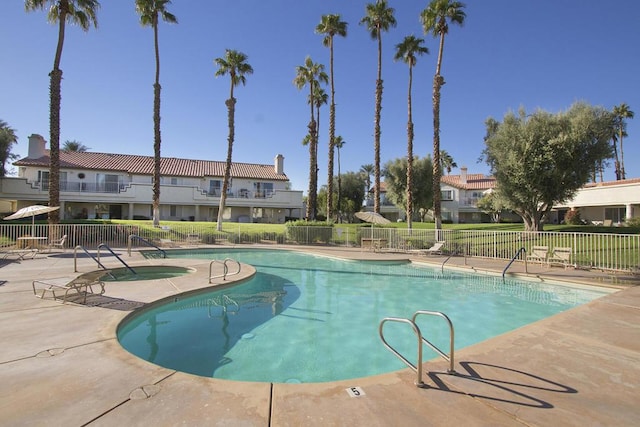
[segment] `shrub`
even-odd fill
[[[574,225],[578,225],[582,224],[582,222],[579,210],[569,210],[566,214],[564,220],[565,224]]]

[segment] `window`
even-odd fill
[[[38,171],[38,183],[40,183],[41,190],[49,190],[50,175],[50,171]],[[67,190],[67,171],[63,172],[60,172],[59,177],[59,187],[62,191]]]
[[[256,182],[255,181],[254,186],[255,197],[259,197],[263,198],[266,197],[270,197],[273,193],[273,183],[269,182]]]
[[[441,193],[441,200],[444,201],[452,201],[453,199],[453,191],[451,190],[442,190]]]
[[[222,181],[220,180],[210,180],[208,194],[212,196],[219,196],[221,195]]]
[[[170,217],[177,217],[179,216],[178,211],[178,206],[174,205],[170,205]]]
[[[117,193],[119,190],[119,176],[111,174],[102,174],[98,173],[96,176],[96,191],[98,192]]]

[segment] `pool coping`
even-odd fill
[[[640,291],[634,278],[626,278],[627,287],[612,282],[608,273],[580,272],[581,283],[615,286],[620,290],[592,302],[456,352],[458,375],[446,375],[446,362],[432,361],[424,363],[426,390],[414,387],[415,375],[410,369],[371,377],[327,383],[301,384],[248,383],[198,377],[155,366],[124,351],[115,340],[115,328],[136,304],[142,304],[183,292],[203,288],[180,278],[158,280],[132,287],[108,286],[103,308],[59,303],[33,297],[30,280],[70,275],[70,260],[40,255],[36,259],[2,264],[4,282],[0,288],[0,320],[3,330],[3,344],[0,354],[0,418],[13,425],[54,424],[79,425],[157,424],[161,425],[217,423],[259,425],[391,425],[437,425],[463,423],[474,425],[578,425],[582,424],[629,425],[640,416],[636,398],[640,379],[640,331],[639,327]],[[409,258],[438,265],[443,258],[371,253],[341,248],[305,247],[282,247],[355,259],[379,260]],[[133,265],[170,264],[203,268],[202,260],[148,260],[135,253],[125,260]],[[556,280],[568,280],[579,275],[556,268],[533,273]],[[474,268],[496,274],[501,266],[474,259]],[[78,262],[81,273],[95,268],[91,259]],[[209,272],[199,270],[186,276],[203,281]],[[101,260],[107,266],[117,265],[115,258]],[[362,392],[355,398],[347,391],[355,387]]]

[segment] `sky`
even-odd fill
[[[303,64],[307,55],[329,68],[329,52],[315,28],[324,14],[339,14],[348,24],[347,38],[336,37],[334,44],[336,131],[346,142],[340,153],[340,172],[357,172],[364,164],[374,164],[374,118],[377,45],[360,21],[365,15],[366,0],[175,0],[166,8],[178,18],[178,24],[159,24],[161,103],[162,156],[225,161],[228,130],[226,102],[229,95],[229,76],[215,77],[214,59],[223,56],[226,48],[244,52],[255,73],[247,76],[246,85],[235,88],[236,108],[233,162],[272,164],[277,153],[285,156],[284,169],[295,190],[308,190],[309,149],[301,144],[309,123],[308,88],[300,91],[293,84],[296,66]],[[620,0],[612,4],[598,0],[466,0],[466,20],[462,27],[452,25],[446,39],[441,73],[447,81],[441,92],[441,148],[451,154],[458,167],[467,166],[469,173],[490,173],[489,167],[481,160],[486,118],[502,119],[505,113],[519,109],[561,112],[580,100],[609,109],[624,102],[640,115],[640,1]],[[103,0],[97,14],[99,26],[84,33],[78,26],[67,26],[61,65],[63,72],[60,141],[79,141],[92,151],[153,156],[153,89],[155,66],[152,28],[140,26],[134,0]],[[28,150],[28,136],[36,132],[49,140],[49,73],[52,69],[59,28],[47,22],[45,10],[27,13],[21,0],[1,0],[0,117],[14,129],[19,139],[12,152],[24,158]],[[439,41],[423,31],[419,17],[428,0],[391,0],[398,26],[383,34],[382,76],[384,83],[381,123],[381,164],[406,155],[408,65],[393,60],[396,45],[408,34],[424,38],[430,54],[419,57],[413,75],[414,154],[421,157],[432,153],[433,134],[431,94]],[[628,138],[624,138],[624,160],[628,178],[640,177],[640,116],[628,121]],[[328,120],[329,106],[322,107],[319,144],[319,185],[327,183]],[[612,166],[608,168],[604,180],[615,178]]]

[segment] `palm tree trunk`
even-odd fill
[[[412,80],[412,67],[410,64],[409,69],[408,105],[408,112],[407,135],[408,139],[407,148],[407,178],[406,201],[406,210],[407,228],[412,229],[413,200],[412,196],[413,186],[413,145],[414,131],[412,119],[412,100],[411,96]]]
[[[620,171],[621,179],[624,180],[626,179],[626,176],[624,164],[623,143],[623,137],[624,131],[622,122],[621,118],[620,131],[619,139],[620,143]]]
[[[327,220],[331,220],[333,216],[333,181],[334,159],[334,153],[335,145],[334,141],[335,135],[335,99],[333,63],[333,38],[330,39],[330,62],[331,96],[330,112],[329,133],[328,169],[327,192]]]
[[[309,83],[310,89],[310,121],[308,125],[309,133],[309,155],[310,159],[309,170],[309,181],[307,201],[306,212],[306,217],[308,221],[314,221],[316,216],[317,198],[317,134],[316,122],[314,118],[313,87],[313,81]]]
[[[50,165],[49,188],[49,206],[60,206],[59,190],[60,162],[59,156],[60,136],[61,87],[62,73],[60,67],[65,35],[66,17],[68,13],[68,5],[62,3],[60,7],[58,21],[59,25],[58,32],[58,38],[53,68],[50,74],[50,115],[49,119],[50,133]],[[49,213],[48,218],[49,224],[55,224],[59,223],[59,209]]]
[[[154,105],[153,109],[154,131],[154,161],[153,184],[153,227],[159,227],[160,211],[160,182],[161,152],[160,107],[161,95],[161,86],[159,82],[160,65],[158,40],[157,15],[153,26],[154,32],[155,57],[156,67],[154,89]]]
[[[444,84],[444,80],[440,73],[444,43],[444,33],[441,33],[436,72],[433,82],[433,129],[434,133],[433,140],[433,204],[435,227],[436,231],[442,228],[440,183],[441,177],[440,152],[440,88]]]
[[[229,130],[228,141],[228,147],[225,168],[222,191],[220,198],[216,229],[218,231],[222,231],[223,215],[225,208],[227,193],[229,185],[231,165],[232,165],[232,153],[234,140],[235,130],[234,118],[235,114],[235,106],[236,100],[233,96],[225,102],[228,108],[228,126]]]
[[[374,148],[374,213],[380,213],[380,141],[380,137],[381,133],[380,129],[381,103],[383,87],[383,82],[381,78],[381,73],[382,63],[381,59],[382,53],[382,47],[380,29],[378,29],[378,67],[376,84],[375,103]]]

